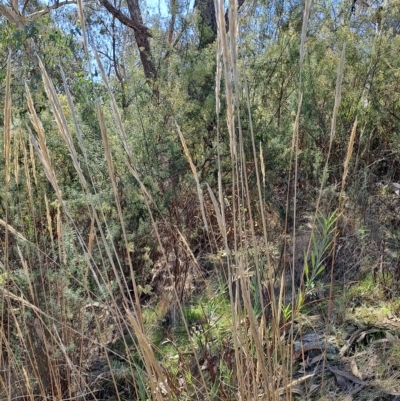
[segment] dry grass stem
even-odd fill
[[[8,185],[10,178],[11,151],[11,94],[10,90],[11,80],[11,51],[9,53],[7,61],[6,84],[5,98],[4,111],[4,145],[5,167],[5,184]]]
[[[208,225],[205,213],[203,193],[199,180],[197,173],[196,168],[193,162],[188,149],[183,135],[178,124],[175,122],[176,127],[179,135],[184,152],[185,155],[188,161],[194,178],[196,183],[197,192],[199,199],[202,217],[203,219],[203,223],[206,231],[208,231]]]

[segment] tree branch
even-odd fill
[[[168,42],[170,43],[172,42],[174,33],[177,10],[176,11],[177,3],[176,5],[176,0],[170,0],[171,19],[169,25]]]
[[[8,20],[11,23],[19,27],[23,26],[26,21],[33,21],[48,13],[52,10],[57,9],[63,6],[72,4],[76,4],[76,0],[66,0],[61,2],[57,2],[51,6],[47,6],[45,9],[38,11],[26,16],[22,15],[17,11],[3,5],[0,5],[0,13],[4,15]],[[24,5],[24,10],[28,2],[27,0]]]
[[[57,2],[54,4],[50,6],[48,6],[44,9],[36,12],[24,17],[26,19],[30,21],[32,21],[48,13],[52,10],[57,9],[63,6],[72,4],[76,4],[76,0],[68,0],[61,2]]]
[[[0,13],[4,15],[9,22],[20,27],[21,23],[19,16],[12,10],[5,6],[0,4]]]
[[[132,19],[123,14],[120,10],[116,9],[108,0],[99,0],[100,4],[104,6],[110,13],[122,23],[136,31],[142,32],[142,33],[146,34],[146,36],[152,37],[151,33],[149,32],[149,28],[144,25],[132,20]]]
[[[29,2],[29,0],[25,0],[21,13],[22,14],[24,14],[26,8]]]
[[[169,58],[171,51],[171,49],[174,49],[184,34],[188,27],[189,27],[190,23],[188,20],[184,20],[184,22],[181,30],[178,34],[168,50],[167,51],[163,58],[165,60],[167,60]]]

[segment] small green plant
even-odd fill
[[[285,322],[289,321],[291,317],[293,312],[291,304],[289,302],[289,304],[282,308],[282,312]]]
[[[316,232],[313,232],[311,237],[312,247],[309,260],[305,251],[304,260],[305,290],[307,295],[308,294],[313,291],[316,286],[318,277],[322,274],[325,269],[325,260],[331,255],[333,242],[335,234],[335,225],[338,215],[336,210],[325,217],[321,214],[317,219],[317,225]]]

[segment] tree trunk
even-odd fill
[[[138,0],[127,0],[128,9],[130,14],[130,18],[123,14],[120,10],[116,8],[107,0],[99,0],[102,5],[115,17],[123,24],[133,29],[136,43],[138,47],[144,73],[148,80],[154,83],[157,78],[157,71],[153,62],[149,38],[152,36],[147,26],[143,25],[143,21]]]
[[[140,56],[143,68],[146,78],[152,81],[155,81],[157,77],[157,71],[153,62],[151,50],[149,37],[146,31],[134,29],[134,33],[136,42],[139,49]],[[130,14],[131,20],[143,26],[143,22],[140,9],[138,0],[127,0],[128,9]]]
[[[215,11],[214,0],[195,0],[194,7],[198,10],[200,18],[200,22],[198,26],[199,31],[200,35],[200,43],[199,47],[201,49],[215,41],[217,37],[217,26],[216,15]]]
[[[201,49],[215,41],[217,37],[217,27],[216,14],[215,9],[214,0],[195,0],[194,7],[198,10],[200,17],[200,23],[198,27],[200,35],[200,43],[199,47]],[[228,32],[229,28],[229,8],[225,14],[226,31]],[[239,10],[244,3],[245,0],[237,0]]]

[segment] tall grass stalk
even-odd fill
[[[4,110],[4,145],[5,167],[5,184],[8,185],[10,178],[11,152],[11,94],[10,90],[11,80],[11,51],[8,56],[7,62],[6,83],[5,101]]]

